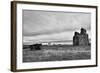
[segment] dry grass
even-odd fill
[[[49,61],[54,61],[69,60],[77,60],[86,59],[90,59],[91,57],[91,53],[90,46],[68,46],[64,45],[62,46],[43,46],[42,45],[41,50],[35,50],[31,51],[30,48],[24,49],[23,50],[23,62],[34,62]]]

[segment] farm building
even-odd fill
[[[89,45],[88,33],[87,35],[86,30],[87,29],[81,28],[81,32],[79,33],[80,32],[75,32],[73,38],[73,45]]]

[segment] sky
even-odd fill
[[[52,11],[47,11],[31,10],[23,10],[22,20],[24,21],[22,21],[23,27],[23,44],[31,44],[39,42],[43,42],[58,41],[68,41],[73,39],[74,32],[76,31],[80,32],[81,27],[82,28],[85,28],[86,29],[88,34],[89,34],[89,39],[91,36],[91,14],[89,13],[72,12],[62,12],[58,11],[60,12]]]

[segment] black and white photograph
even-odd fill
[[[91,59],[91,13],[81,12],[63,12],[57,11],[59,12],[53,11],[47,11],[27,10],[23,10],[23,17],[22,15],[23,20],[22,24],[23,30],[23,62],[34,62],[51,61],[55,61],[72,60]]]
[[[68,4],[49,3],[33,2],[25,2],[13,1],[12,4],[12,8],[11,13],[12,11],[11,24],[11,38],[12,36],[11,41],[11,67],[12,71],[26,71],[43,70],[71,68],[93,67],[95,67],[97,66],[97,20],[97,6],[80,5]]]

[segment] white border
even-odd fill
[[[96,21],[96,15],[95,17],[96,13],[96,12],[95,8],[89,8],[73,7],[67,7],[67,6],[65,7],[61,6],[63,7],[57,6],[37,5],[21,4],[17,4],[17,69],[30,69],[34,68],[32,69],[39,68],[43,68],[58,67],[62,67],[66,66],[65,67],[71,66],[75,66],[90,65],[95,65],[96,61],[95,63],[96,59],[96,45],[95,40],[96,42],[96,36],[93,35],[96,35],[96,23],[95,25]],[[91,13],[91,33],[92,31],[91,36],[91,44],[92,42],[91,47],[91,60],[84,60],[68,61],[64,61],[60,62],[62,61],[50,62],[39,62],[23,63],[22,60],[22,9],[33,10],[42,10],[57,11],[62,11],[77,12],[87,12]]]

